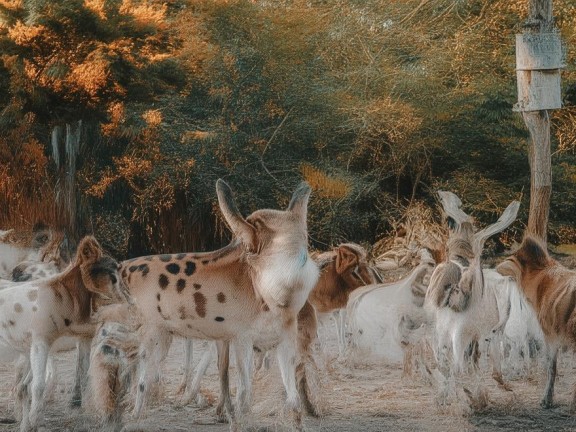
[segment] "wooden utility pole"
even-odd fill
[[[560,37],[554,25],[552,0],[529,0],[529,15],[524,24],[524,32],[516,36],[516,53],[518,88],[518,102],[513,109],[521,112],[530,134],[529,158],[531,174],[531,187],[528,232],[546,242],[552,184],[550,138],[550,118],[548,110],[561,108],[560,85],[560,70],[563,66],[563,58]]]

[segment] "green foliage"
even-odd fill
[[[259,207],[284,207],[295,185],[304,178],[314,187],[309,226],[313,245],[322,248],[344,240],[373,242],[391,230],[400,210],[421,199],[433,206],[438,187],[458,192],[476,218],[490,220],[513,199],[522,198],[525,220],[529,197],[528,136],[521,118],[510,110],[516,99],[513,40],[526,14],[526,0],[420,1],[343,0],[334,2],[296,0],[279,2],[238,0],[102,1],[38,2],[40,9],[29,11],[0,0],[0,96],[3,104],[0,119],[9,131],[21,126],[25,116],[33,112],[29,135],[47,145],[49,128],[55,123],[86,118],[100,126],[90,141],[91,148],[77,177],[80,188],[90,206],[92,223],[119,257],[154,252],[213,248],[228,239],[227,230],[217,215],[214,182],[222,176],[233,186],[241,211],[247,213]],[[574,223],[576,123],[576,72],[570,66],[563,75],[567,106],[554,114],[554,189],[551,212],[553,239],[569,241],[567,226]],[[576,40],[575,8],[569,0],[557,0],[553,6],[568,47],[567,64],[574,64]]]

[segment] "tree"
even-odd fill
[[[8,83],[10,97],[3,108],[3,126],[17,126],[24,116],[33,113],[37,125],[42,125],[47,131],[40,136],[46,137],[50,131],[51,153],[56,166],[56,208],[57,218],[75,240],[88,229],[86,207],[76,187],[76,174],[81,162],[99,142],[99,124],[106,120],[115,105],[133,100],[149,101],[169,84],[153,71],[165,60],[173,45],[165,20],[166,8],[161,2],[133,3],[126,1],[93,0],[88,2],[77,0],[63,2],[44,0],[18,3],[2,1],[0,5],[2,61],[4,78]]]

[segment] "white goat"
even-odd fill
[[[464,372],[466,365],[466,356],[477,355],[478,344],[502,334],[509,315],[511,286],[508,278],[500,277],[494,270],[483,270],[481,264],[481,254],[485,242],[490,236],[503,230],[515,220],[520,202],[513,201],[507,208],[497,222],[474,234],[472,218],[460,209],[461,201],[457,196],[449,192],[440,191],[439,195],[451,226],[448,250],[449,261],[439,264],[432,275],[425,301],[425,307],[435,319],[435,331],[434,350],[439,364],[450,368],[455,373]],[[490,347],[494,378],[502,384],[499,343],[492,342]]]
[[[348,324],[351,335],[351,349],[356,355],[360,354],[364,359],[366,355],[373,355],[378,358],[382,358],[391,363],[403,362],[406,347],[420,338],[423,332],[421,328],[426,321],[426,315],[422,308],[421,299],[425,293],[427,286],[427,282],[435,266],[434,259],[424,248],[421,252],[420,264],[408,275],[399,281],[392,283],[369,285],[356,290],[351,294],[347,307]]]

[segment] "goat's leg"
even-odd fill
[[[253,345],[252,340],[243,340],[235,340],[233,344],[238,372],[238,382],[236,398],[236,402],[239,412],[243,414],[249,412],[251,407],[252,387],[252,376],[253,354]]]
[[[88,376],[88,371],[90,363],[91,340],[87,338],[80,338],[77,343],[77,359],[76,366],[74,387],[71,402],[71,407],[80,407],[82,404],[82,398],[84,390],[86,387]]]
[[[332,312],[333,317],[336,325],[338,344],[339,355],[343,356],[346,344],[346,336],[345,331],[346,333],[345,327],[346,327],[345,323],[346,315],[345,309],[339,309]]]
[[[183,373],[183,377],[180,385],[176,393],[185,395],[182,401],[186,400],[188,386],[192,379],[193,367],[193,343],[192,339],[186,338],[184,341],[184,354]],[[191,399],[188,400],[191,401]]]
[[[508,295],[496,294],[496,298],[499,320],[495,327],[491,330],[490,335],[486,340],[489,341],[498,335],[502,335],[504,331],[505,327],[510,316],[511,306],[510,296],[506,293]]]
[[[297,337],[298,361],[296,368],[296,379],[298,391],[301,400],[307,413],[313,416],[318,416],[318,409],[312,401],[310,388],[306,371],[306,364],[309,364],[316,373],[316,365],[311,354],[311,349],[313,341],[317,338],[317,320],[315,311],[312,305],[307,301],[304,306],[298,314],[298,333]]]
[[[547,350],[547,359],[548,363],[547,368],[547,373],[548,377],[547,384],[544,396],[541,402],[541,406],[546,409],[547,409],[552,407],[554,388],[555,381],[557,369],[557,362],[558,346],[549,346]]]
[[[452,369],[455,374],[462,374],[465,370],[465,353],[467,349],[469,344],[465,343],[463,335],[461,331],[455,331],[452,336],[452,358],[453,360]]]
[[[501,368],[502,364],[502,355],[501,351],[500,342],[501,338],[496,338],[489,341],[490,358],[492,365],[493,370],[492,375],[493,379],[498,383],[501,388],[508,391],[512,391],[511,387],[505,382],[503,377]]]
[[[217,341],[218,365],[220,388],[220,402],[216,410],[217,418],[221,421],[225,420],[223,411],[225,407],[230,423],[230,429],[233,430],[237,429],[235,414],[230,395],[229,370],[229,359],[230,343],[227,341]]]
[[[44,408],[45,402],[44,397],[46,365],[50,347],[48,341],[43,339],[34,339],[32,343],[30,354],[30,359],[32,375],[31,390],[31,401],[30,410],[28,415],[29,421],[29,427],[33,430],[40,430],[44,429]]]
[[[203,405],[202,395],[200,393],[200,385],[202,377],[205,375],[208,368],[213,359],[217,357],[216,350],[216,343],[210,342],[208,349],[204,353],[196,368],[196,372],[192,380],[192,384],[186,384],[185,390],[181,404],[186,405],[195,400],[198,405]],[[190,365],[190,371],[193,369]]]
[[[164,329],[156,327],[149,327],[142,332],[143,336],[139,352],[140,367],[136,398],[133,414],[137,419],[141,415],[144,407],[147,403],[152,389],[153,384],[159,381],[159,374],[161,362],[165,358],[171,343],[172,338],[168,331]]]
[[[16,367],[15,393],[17,401],[16,402],[16,418],[21,421],[21,429],[25,431],[28,427],[28,416],[30,405],[30,395],[31,371],[30,360],[28,356],[22,356]]]
[[[282,379],[286,392],[286,403],[288,410],[290,410],[293,416],[295,425],[297,431],[302,431],[302,417],[299,394],[297,389],[296,380],[296,362],[297,358],[296,347],[296,328],[294,324],[292,328],[286,329],[285,337],[277,347],[277,357]]]

